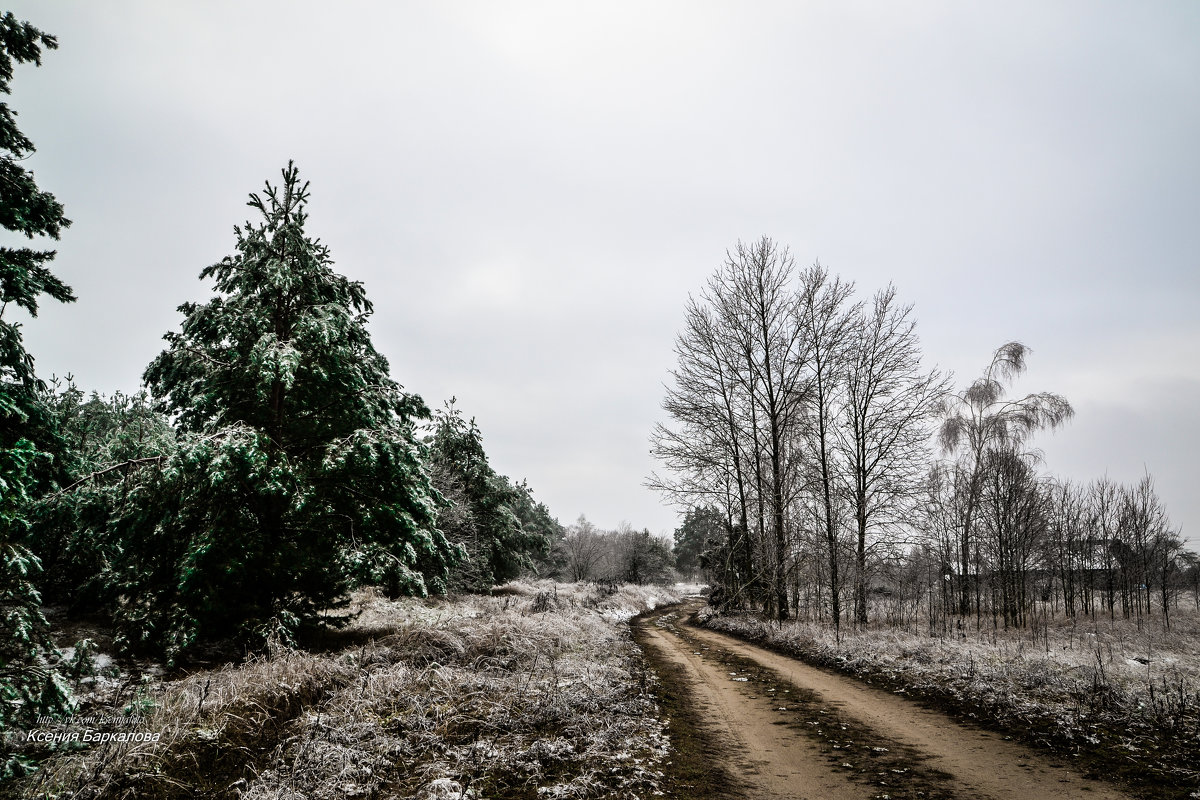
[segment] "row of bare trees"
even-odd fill
[[[1045,392],[1010,398],[1011,383],[1025,370],[1028,347],[1013,341],[999,348],[982,376],[956,392],[947,377],[923,365],[911,306],[900,304],[891,285],[867,300],[856,299],[854,287],[820,265],[798,269],[787,249],[767,238],[735,247],[698,295],[690,298],[676,346],[677,361],[663,404],[670,420],[655,427],[651,448],[666,470],[650,477],[650,485],[684,508],[710,508],[725,521],[723,535],[708,543],[703,562],[722,602],[759,607],[779,619],[800,615],[867,623],[874,594],[892,599],[887,616],[903,623],[927,613],[931,626],[957,616],[1023,627],[1035,608],[1051,607],[1072,614],[1121,613],[1142,617],[1156,596],[1165,621],[1186,557],[1148,477],[1136,486],[1120,487],[1105,478],[1087,487],[1044,477],[1032,436],[1065,424],[1074,412],[1064,397]]]
[[[937,371],[923,369],[911,307],[899,304],[890,286],[866,302],[854,300],[854,288],[818,264],[799,270],[787,250],[766,237],[750,245],[739,243],[699,296],[690,299],[676,349],[678,360],[664,404],[672,422],[655,427],[652,449],[669,474],[652,476],[650,484],[681,504],[717,506],[726,516],[728,536],[708,559],[730,601],[755,603],[782,620],[798,608],[797,580],[816,557],[832,620],[840,624],[845,585],[851,585],[855,620],[867,621],[868,560],[877,537],[901,523],[918,506],[931,424],[947,383]],[[853,552],[848,581],[843,555]]]
[[[933,467],[926,506],[918,525],[926,535],[922,555],[946,585],[929,607],[931,625],[944,624],[952,614],[974,613],[978,622],[989,616],[994,625],[1023,627],[1037,609],[1074,617],[1120,616],[1141,620],[1156,611],[1169,628],[1171,611],[1189,586],[1200,610],[1200,583],[1195,554],[1185,550],[1178,532],[1172,527],[1149,474],[1133,485],[1120,485],[1106,477],[1084,484],[1039,475],[1035,456],[1007,450],[993,453],[975,499],[973,535],[968,544],[966,569],[954,561],[962,556],[962,529],[972,503],[970,475],[960,462],[942,462]]]

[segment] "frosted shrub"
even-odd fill
[[[591,585],[507,584],[496,597],[466,596],[445,600],[388,600],[368,591],[355,596],[356,621],[343,635],[355,645],[327,655],[282,650],[239,666],[198,674],[156,686],[144,730],[161,733],[158,742],[109,745],[54,759],[14,791],[22,797],[156,798],[225,795],[262,800],[388,796],[430,798],[611,798],[651,796],[659,787],[668,744],[649,691],[652,684],[623,619],[677,596],[658,587],[618,587],[609,592]],[[554,600],[539,612],[531,602],[540,596]]]
[[[1119,621],[1050,625],[1035,646],[1028,631],[975,630],[964,637],[934,638],[891,628],[844,629],[836,634],[831,626],[802,621],[779,625],[752,614],[717,614],[709,610],[698,613],[697,620],[707,627],[798,656],[803,660],[867,679],[901,693],[923,695],[978,720],[990,720],[1039,742],[1073,752],[1090,747],[1111,770],[1124,769],[1154,776],[1172,785],[1200,781],[1200,666],[1200,616],[1177,614],[1171,631],[1136,629],[1133,623]]]

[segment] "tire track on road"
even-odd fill
[[[922,798],[991,798],[995,800],[1034,800],[1038,798],[1116,800],[1128,797],[1109,784],[1087,779],[1058,762],[998,735],[963,725],[911,701],[722,634],[678,623],[691,607],[661,610],[638,620],[642,638],[688,677],[688,690],[701,709],[710,736],[720,737],[730,745],[729,769],[752,790],[752,796],[776,798]]]

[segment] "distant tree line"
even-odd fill
[[[584,516],[580,516],[576,523],[568,527],[552,551],[550,567],[551,572],[562,580],[574,582],[589,581],[648,584],[670,582],[676,578],[675,559],[670,542],[652,535],[648,529],[637,530],[627,523],[622,523],[614,530],[600,530]]]
[[[855,299],[855,287],[818,264],[799,270],[786,248],[765,237],[751,244],[739,243],[685,309],[683,327],[676,340],[676,362],[663,404],[668,418],[652,434],[652,450],[665,468],[648,483],[687,511],[675,547],[681,564],[697,563],[715,584],[714,603],[759,608],[780,619],[797,616],[863,625],[878,613],[897,623],[947,627],[954,617],[1007,626],[1028,626],[1036,613],[1160,615],[1165,625],[1184,588],[1192,585],[1200,608],[1200,587],[1195,555],[1184,551],[1148,476],[1134,486],[1121,487],[1104,478],[1086,487],[1045,476],[1031,437],[1067,423],[1074,411],[1065,399],[1048,391],[1010,398],[1011,382],[1025,370],[1029,348],[1015,341],[998,348],[983,376],[957,391],[948,377],[923,366],[912,307],[899,303],[891,285],[866,300]]]

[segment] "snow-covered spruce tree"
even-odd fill
[[[382,583],[395,593],[443,592],[447,570],[459,553],[436,528],[433,496],[414,425],[430,413],[419,396],[406,393],[389,376],[388,362],[373,348],[365,323],[372,310],[361,284],[334,272],[327,247],[305,235],[307,188],[290,162],[278,188],[267,184],[264,195],[252,194],[248,203],[263,219],[235,228],[237,253],[202,271],[201,279],[214,278],[216,294],[207,304],[184,304],[182,330],[165,335],[169,345],[145,370],[146,385],[178,426],[177,453],[155,467],[147,485],[147,501],[132,504],[119,524],[129,558],[130,599],[119,616],[141,643],[177,654],[198,640],[262,630],[266,622],[290,632],[343,602],[356,583]]]
[[[506,477],[495,472],[490,465],[482,444],[482,434],[474,419],[467,421],[451,399],[445,410],[435,414],[433,433],[427,440],[430,450],[430,469],[434,485],[445,501],[439,517],[439,526],[450,540],[463,547],[466,557],[463,564],[451,577],[454,591],[486,591],[496,584],[511,580],[534,566],[534,558],[546,555],[559,527],[544,506],[533,501],[529,488],[523,483],[515,485]]]
[[[0,390],[8,397],[11,409],[0,414],[0,447],[11,447],[20,439],[32,439],[42,451],[56,444],[45,401],[47,386],[35,376],[32,357],[24,350],[19,323],[4,317],[10,307],[18,307],[35,317],[42,294],[65,303],[75,299],[69,287],[51,273],[46,265],[56,255],[54,251],[4,245],[0,247]],[[33,143],[16,127],[15,113],[6,102],[0,102],[0,227],[31,240],[38,236],[56,239],[70,223],[64,216],[63,207],[52,194],[41,190],[23,163],[34,151]],[[16,63],[40,64],[41,48],[55,49],[56,39],[6,13],[0,19],[0,93],[8,96]]]
[[[113,519],[129,518],[130,504],[139,501],[156,469],[175,451],[175,433],[167,417],[153,408],[145,390],[132,396],[117,392],[106,398],[94,392],[89,397],[69,380],[65,382],[56,381],[49,400],[54,420],[65,447],[58,464],[62,489],[39,498],[33,509],[31,537],[44,570],[41,582],[43,591],[75,613],[111,608],[130,580],[126,574],[114,573],[114,566],[121,566],[124,543],[111,523]]]
[[[9,730],[30,727],[40,715],[70,713],[73,702],[64,680],[48,663],[46,654],[54,652],[45,619],[41,611],[41,598],[33,583],[34,574],[39,570],[37,558],[21,543],[28,527],[26,516],[29,499],[26,489],[31,482],[28,473],[31,464],[40,454],[28,440],[22,440],[11,448],[0,448],[0,781],[24,772],[32,765],[25,757],[10,751],[3,734]],[[0,412],[12,411],[6,397],[0,393]]]
[[[0,735],[11,727],[32,722],[37,715],[66,711],[70,703],[64,684],[47,664],[46,654],[52,650],[39,596],[33,581],[41,566],[26,545],[30,497],[51,477],[49,453],[60,448],[46,404],[47,387],[34,373],[33,360],[23,347],[19,324],[3,317],[12,305],[36,316],[41,294],[63,302],[74,300],[70,289],[45,268],[55,252],[0,245]],[[44,237],[55,239],[70,222],[63,217],[63,208],[50,193],[41,191],[21,162],[33,152],[33,144],[16,126],[15,115],[6,102],[0,102],[0,227],[27,238]],[[41,48],[55,49],[55,39],[6,12],[0,19],[0,93],[9,94],[15,63],[40,63]],[[0,778],[21,771],[29,764],[13,754],[0,740]]]

